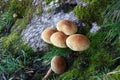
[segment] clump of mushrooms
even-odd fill
[[[84,35],[80,34],[75,34],[77,31],[77,27],[74,22],[73,22],[69,20],[62,20],[58,21],[56,26],[57,30],[54,28],[48,28],[46,29],[42,32],[41,37],[44,41],[50,44],[52,44],[57,47],[64,48],[68,47],[74,51],[82,51],[88,49],[90,44],[90,40]]]
[[[64,48],[69,47],[71,50],[76,51],[83,51],[89,48],[90,44],[90,40],[84,35],[80,34],[76,34],[77,30],[77,27],[74,22],[67,20],[59,20],[61,21],[57,22],[56,29],[57,27],[57,31],[55,28],[48,28],[42,32],[41,37],[44,41],[50,44],[52,44],[57,47]],[[48,71],[46,75],[44,76],[43,80],[49,79],[48,78],[48,77],[52,71],[58,74],[60,74],[64,72],[66,67],[66,63],[64,59],[65,58],[63,58],[60,56],[55,56],[51,61],[51,67]]]
[[[66,68],[66,63],[63,57],[59,56],[54,56],[51,61],[51,67],[48,71],[46,75],[44,76],[43,80],[47,80],[52,71],[57,74],[60,74],[64,72]]]

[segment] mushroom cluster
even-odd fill
[[[69,20],[59,20],[61,21],[57,22],[56,27],[58,29],[52,28],[48,28],[43,31],[41,35],[41,38],[47,43],[52,44],[57,47],[61,48],[65,48],[69,47],[71,50],[76,51],[82,51],[88,49],[90,44],[90,40],[84,35],[80,34],[76,34],[76,33],[78,29],[74,22],[73,22]]]
[[[41,37],[46,43],[52,44],[57,47],[62,48],[64,48],[69,47],[71,50],[76,51],[83,51],[89,48],[90,42],[90,40],[84,35],[80,34],[76,34],[77,30],[78,30],[77,27],[74,22],[67,20],[59,20],[61,21],[57,22],[56,29],[54,28],[48,28],[46,29],[42,32]],[[52,71],[57,74],[60,74],[64,72],[66,68],[66,63],[63,57],[59,56],[56,56],[52,58],[51,63],[51,67],[48,71],[46,75],[44,76],[43,80],[47,80],[48,78],[48,77]]]

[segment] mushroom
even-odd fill
[[[90,40],[85,36],[81,34],[74,34],[70,36],[66,39],[66,43],[68,47],[74,51],[82,51],[88,49],[90,44]]]
[[[63,33],[67,35],[71,35],[77,32],[77,27],[74,22],[73,22],[69,20],[62,20],[56,23],[58,24],[56,26],[58,31],[62,31]]]
[[[52,35],[50,38],[51,41],[54,46],[62,48],[66,48],[67,47],[66,43],[67,35],[66,35],[62,32],[57,32],[53,34]]]
[[[14,13],[13,16],[13,18],[17,18],[18,17],[17,13]]]
[[[66,63],[64,58],[60,56],[54,56],[51,61],[51,67],[48,71],[46,75],[44,76],[43,80],[47,80],[52,71],[57,74],[60,74],[64,72],[66,68]]]
[[[53,33],[57,32],[58,31],[54,28],[48,28],[44,30],[41,34],[41,38],[47,43],[51,44],[50,38]]]

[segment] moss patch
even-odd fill
[[[16,33],[13,33],[8,36],[4,37],[1,38],[2,42],[2,46],[5,48],[8,48],[12,45],[14,45],[14,42],[18,40],[19,38],[17,31]]]
[[[25,29],[27,25],[30,21],[29,19],[25,17],[26,18],[18,19],[17,20],[13,26],[11,30],[11,32],[17,31],[20,32],[24,29]]]
[[[43,13],[43,9],[42,5],[38,5],[36,9],[36,15],[41,15]]]
[[[80,70],[81,71],[80,69],[74,69],[72,70],[68,70],[70,71],[66,72],[60,76],[57,80],[68,80],[73,79],[78,80],[82,80],[84,79],[80,76],[81,74]]]
[[[74,12],[78,18],[82,21],[87,22],[96,22],[100,23],[103,19],[104,18],[103,15],[104,10],[107,6],[109,4],[109,0],[103,0],[105,1],[101,0],[82,0],[88,3],[88,5],[84,7],[84,6],[79,5],[75,7]]]
[[[120,78],[120,67],[119,65],[116,69],[111,72],[108,73],[103,76],[103,80],[119,80]]]
[[[32,0],[24,0],[20,1],[16,0],[10,0],[9,3],[9,11],[13,11],[18,14],[20,15],[18,16],[24,16],[25,15],[25,11],[29,9],[27,7],[31,6],[31,4]]]
[[[53,0],[43,0],[47,3],[45,4],[48,4]]]

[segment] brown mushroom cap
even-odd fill
[[[67,35],[66,35],[62,32],[57,32],[53,34],[52,35],[50,38],[51,41],[54,46],[62,48],[66,48],[67,47],[66,44]]]
[[[74,34],[70,36],[69,36],[66,41],[67,46],[74,51],[82,51],[88,49],[90,44],[90,40],[85,36],[81,34]]]
[[[51,61],[51,67],[52,71],[58,74],[60,74],[64,72],[66,68],[66,63],[63,57],[59,56],[57,56],[53,57],[53,59]]]
[[[53,33],[57,32],[58,31],[54,28],[46,28],[41,34],[41,38],[47,43],[51,44],[50,38]]]
[[[58,31],[61,31],[67,35],[71,35],[77,32],[77,27],[74,22],[67,20],[62,20],[56,23],[58,24],[56,26]]]

